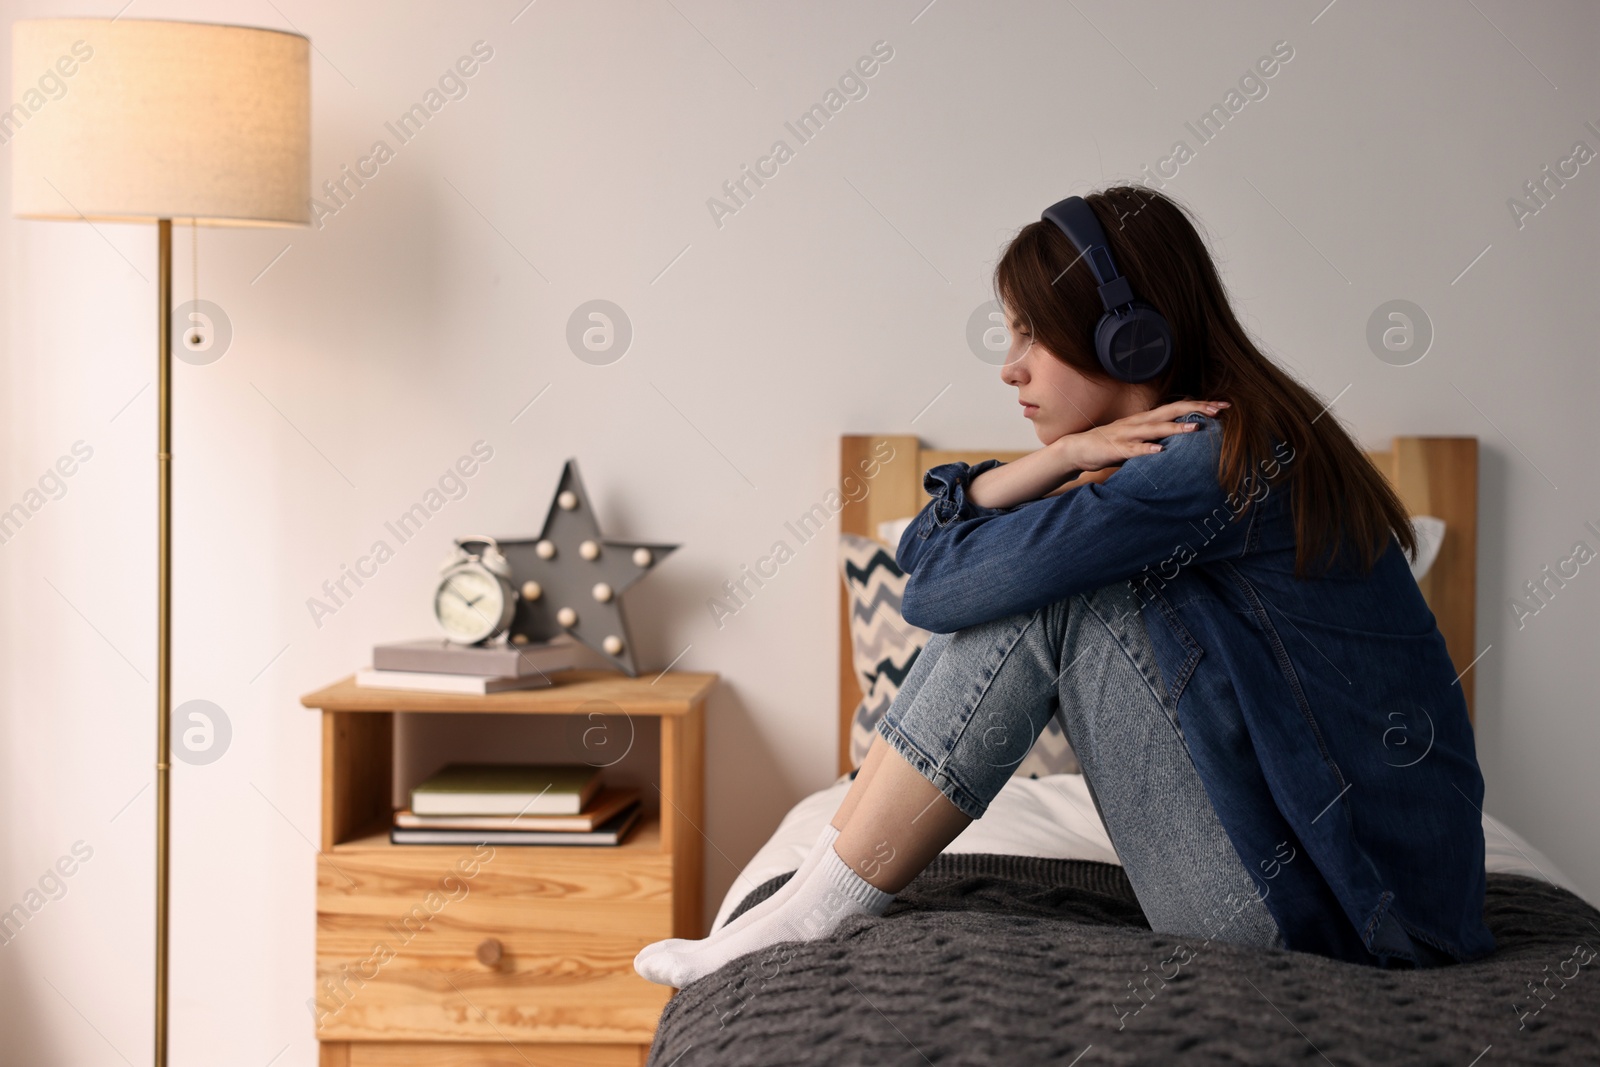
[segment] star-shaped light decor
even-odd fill
[[[621,603],[622,593],[675,549],[677,545],[614,541],[601,538],[598,521],[586,494],[574,459],[567,460],[538,539],[499,539],[499,545],[511,568],[513,586],[520,594],[510,632],[513,643],[542,642],[566,633],[608,658],[631,677],[639,674]]]

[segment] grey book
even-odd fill
[[[548,642],[523,645],[462,646],[440,639],[427,639],[374,645],[372,667],[381,671],[405,671],[438,674],[457,674],[493,677],[519,677],[544,674],[573,667],[576,661],[576,642],[562,635]]]
[[[357,687],[427,692],[478,695],[548,687],[552,685],[552,674],[528,675],[519,677],[503,676],[499,677],[407,671],[383,671],[363,666],[354,674]]]

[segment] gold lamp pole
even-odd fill
[[[167,1050],[170,851],[171,559],[171,219],[158,219],[158,400],[157,437],[158,489],[157,700],[156,824],[155,1006],[154,1061],[157,1067],[165,1067]]]
[[[172,380],[171,228],[174,219],[219,226],[287,226],[309,224],[310,87],[308,39],[296,34],[254,28],[158,20],[41,19],[13,23],[13,109],[0,116],[0,129],[12,137],[14,216],[37,219],[156,223],[158,252],[157,318],[158,463],[156,857],[154,1064],[167,1064],[170,827]]]

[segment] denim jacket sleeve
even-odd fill
[[[971,467],[956,462],[931,469],[924,478],[931,501],[905,530],[897,550],[897,563],[909,576],[901,608],[906,621],[933,632],[949,632],[1049,604],[1138,574],[1144,567],[1209,561],[1239,554],[1244,544],[1246,521],[1231,521],[1246,503],[1221,489],[1217,477],[1221,440],[1221,423],[1196,413],[1179,420],[1200,422],[1201,429],[1163,439],[1163,451],[1131,458],[1111,478],[1007,509],[978,507],[966,497],[970,479],[999,464],[992,459]]]
[[[942,526],[959,519],[1000,514],[1006,509],[982,507],[971,502],[967,495],[971,480],[979,475],[1004,464],[1000,460],[990,459],[971,466],[963,462],[953,462],[937,466],[927,471],[924,477],[924,491],[930,495],[930,506],[919,516],[918,523],[927,522]]]

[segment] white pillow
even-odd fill
[[[1437,558],[1446,531],[1446,523],[1441,519],[1431,516],[1414,516],[1412,520],[1417,542],[1416,556],[1410,559],[1410,565],[1414,578],[1419,581],[1423,578]]]
[[[890,548],[891,552],[896,549],[905,531],[916,516],[908,516],[899,519],[882,522],[878,524],[878,539],[883,542]]]

